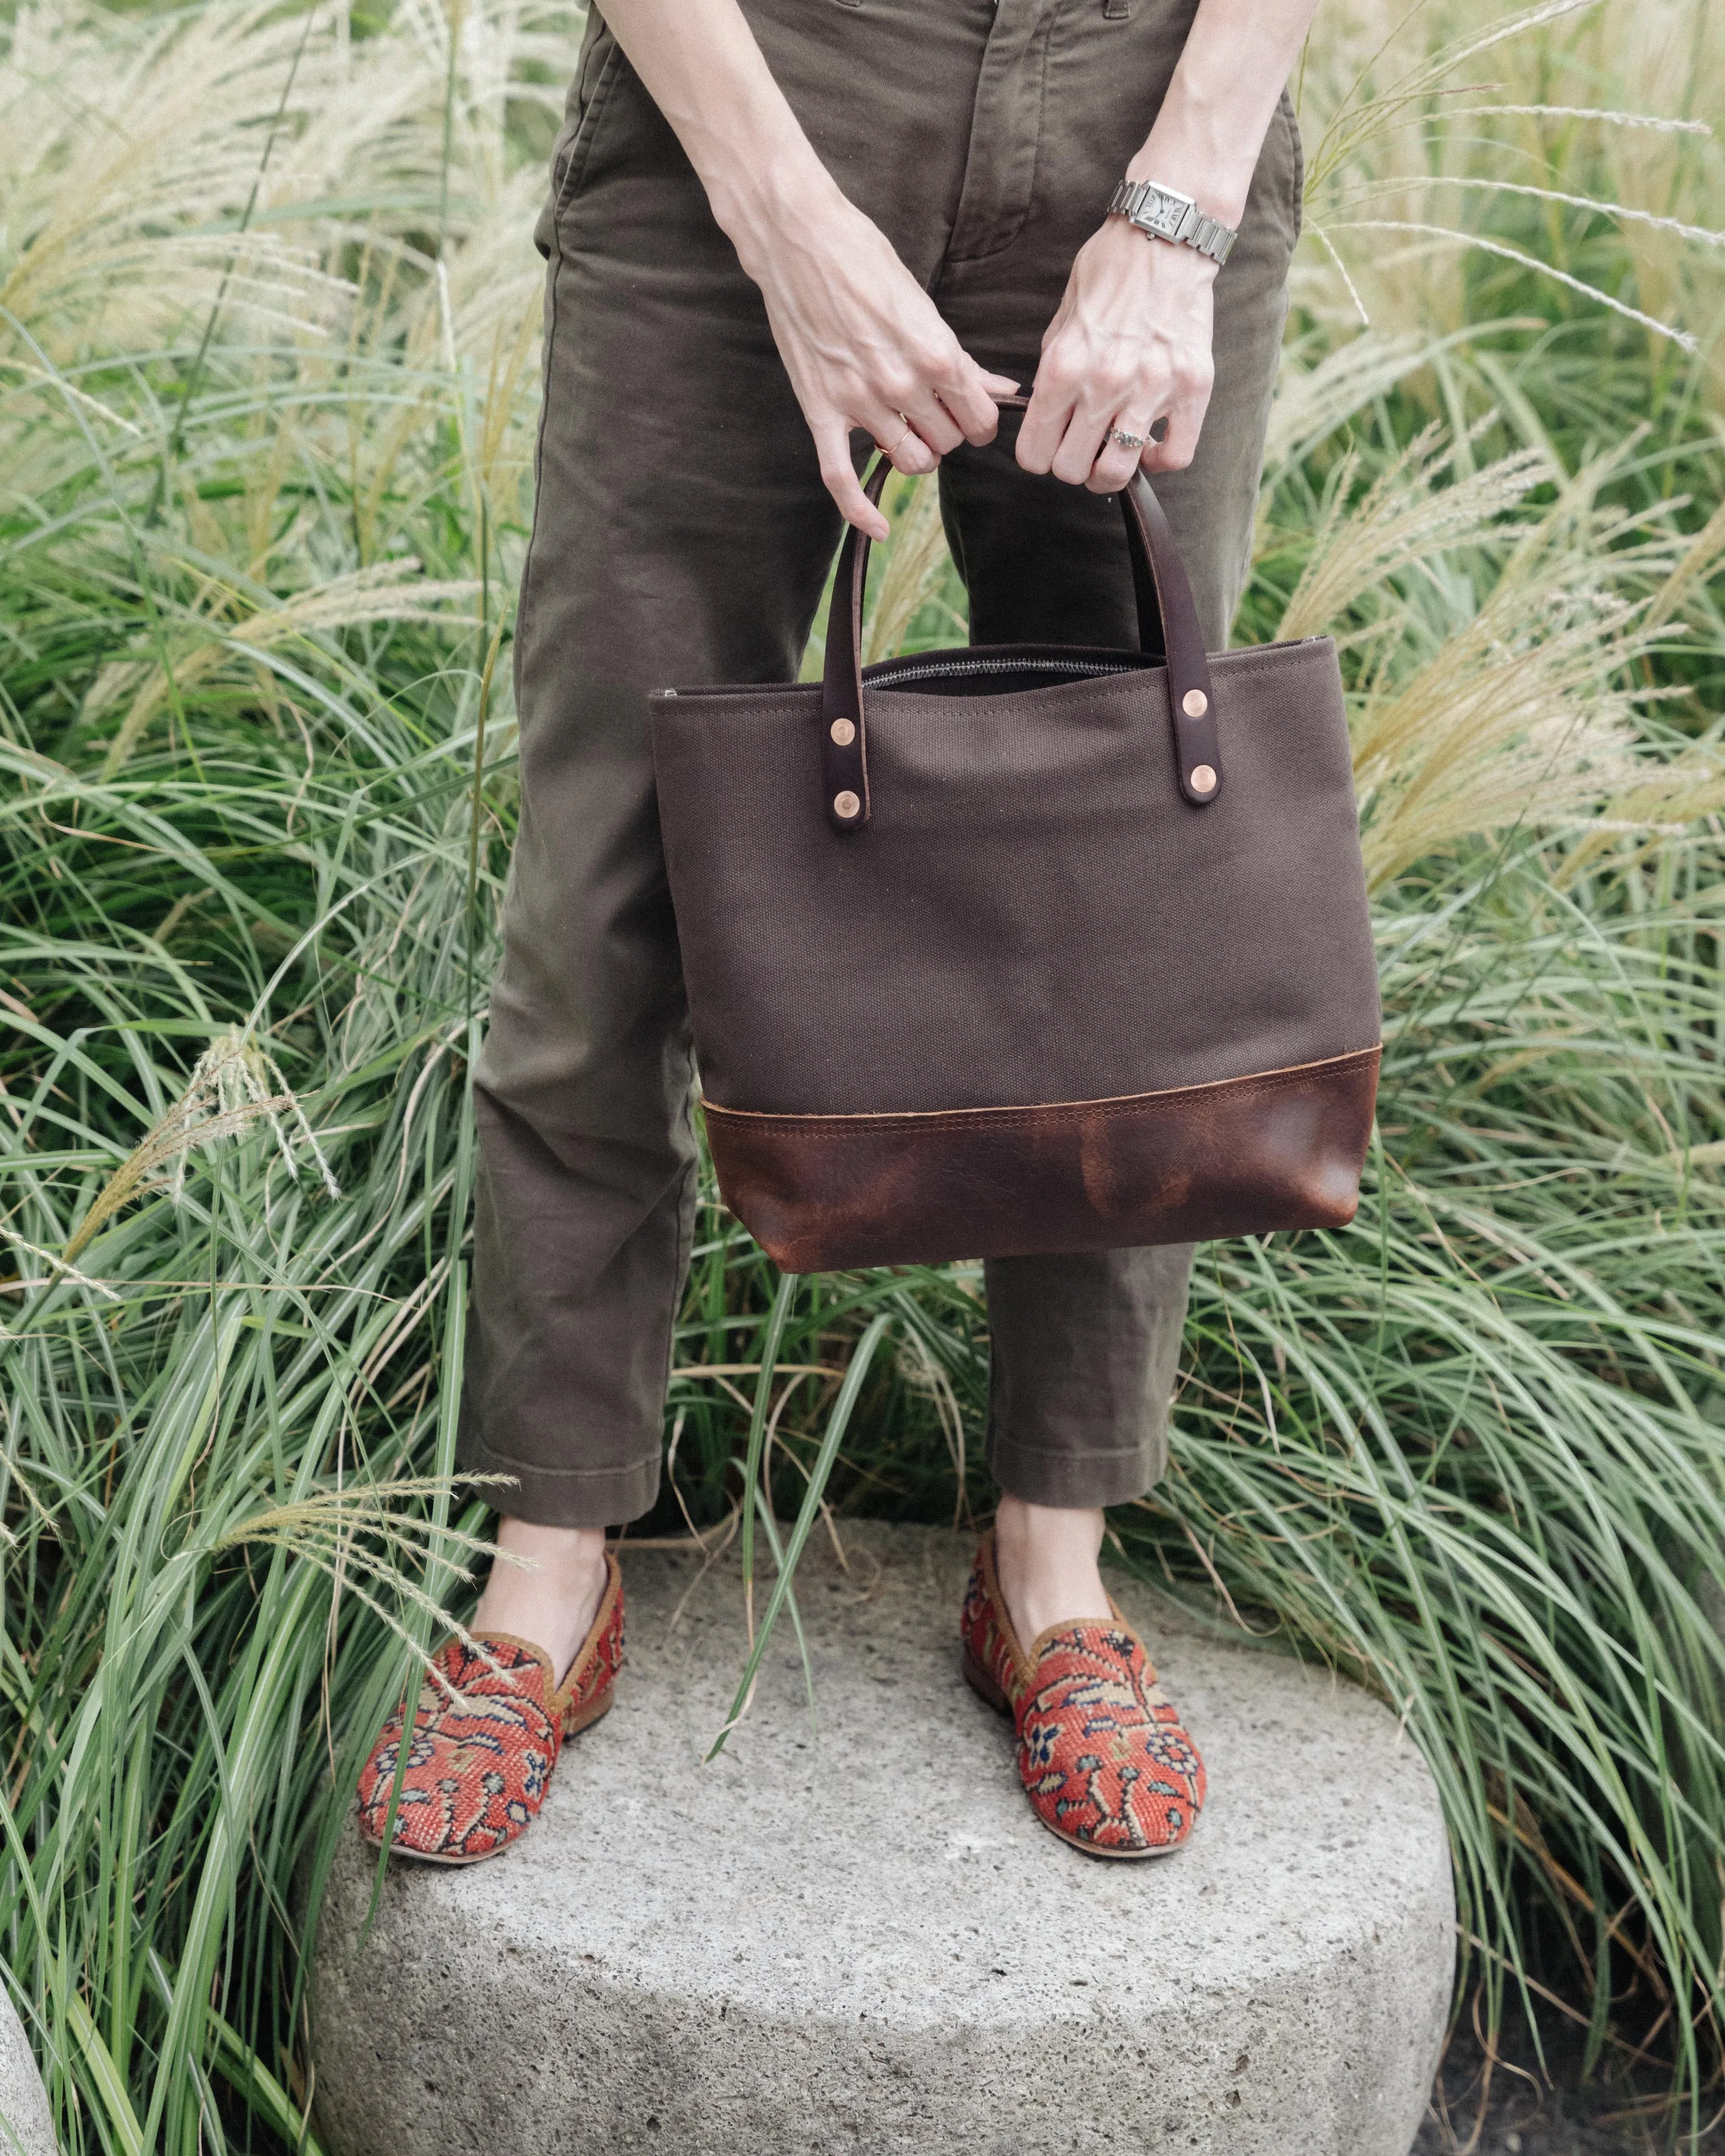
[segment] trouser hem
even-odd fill
[[[499,1512],[536,1525],[570,1528],[609,1527],[634,1520],[651,1510],[659,1492],[661,1462],[659,1452],[621,1467],[547,1469],[507,1457],[476,1441],[462,1446],[461,1471],[474,1475],[507,1475],[516,1486],[484,1485],[483,1494]]]
[[[1081,1454],[1044,1450],[998,1440],[989,1446],[990,1465],[1001,1491],[1024,1502],[1059,1508],[1093,1509],[1127,1503],[1142,1496],[1159,1480],[1166,1465],[1165,1450],[1158,1446]]]

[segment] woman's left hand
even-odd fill
[[[1218,265],[1191,249],[1145,236],[1122,218],[1110,218],[1078,252],[1060,308],[1045,333],[1032,396],[1018,434],[1017,455],[1020,466],[1106,494],[1120,490],[1140,464],[1148,471],[1181,470],[1191,463],[1213,384],[1213,288]],[[1108,439],[1116,428],[1144,439],[1141,452]],[[1166,418],[1164,439],[1151,439],[1152,426]]]

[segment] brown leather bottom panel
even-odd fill
[[[710,1145],[725,1201],[783,1269],[793,1272],[1187,1242],[1272,1230],[1342,1226],[1352,1219],[1374,1110],[1379,1049],[1236,1080],[1121,1098],[1033,1106],[883,1115],[768,1115],[704,1105]]]

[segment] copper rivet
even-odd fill
[[[1199,764],[1191,772],[1190,783],[1194,791],[1204,793],[1213,791],[1217,783],[1217,775],[1214,768],[1207,764]]]
[[[834,798],[833,804],[834,814],[842,819],[854,819],[860,813],[860,803],[858,795],[852,791],[845,790],[838,793]]]
[[[1204,690],[1194,688],[1186,692],[1182,701],[1182,709],[1188,716],[1196,718],[1204,716],[1209,709],[1209,701]]]
[[[849,747],[855,739],[856,729],[853,722],[847,718],[840,717],[833,721],[829,730],[831,740],[839,747]]]

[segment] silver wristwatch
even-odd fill
[[[1153,182],[1122,180],[1109,204],[1107,214],[1122,217],[1147,235],[1189,246],[1220,264],[1224,263],[1239,234],[1199,209],[1192,198]]]

